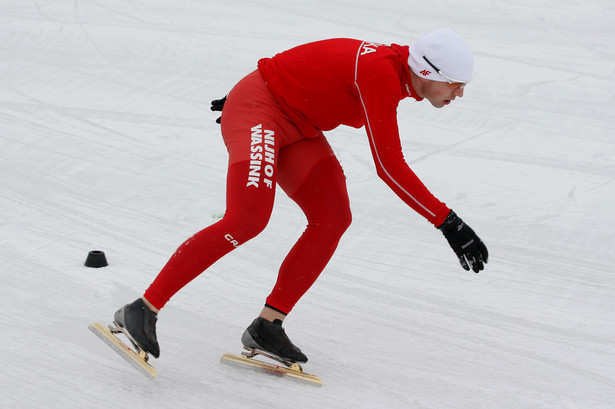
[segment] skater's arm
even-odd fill
[[[374,162],[379,176],[403,201],[433,224],[437,226],[443,223],[450,210],[447,206],[433,195],[411,169],[405,161],[400,140],[397,119],[397,106],[400,99],[399,92],[399,80],[392,76],[388,78],[379,78],[378,83],[367,81],[358,85],[365,121],[365,126]]]

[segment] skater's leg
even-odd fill
[[[301,138],[298,130],[279,109],[258,71],[254,71],[238,83],[229,94],[223,112],[221,125],[223,138],[229,153],[229,166],[227,180],[227,210],[222,220],[197,233],[178,248],[140,300],[134,302],[155,313],[163,307],[174,294],[199,275],[218,259],[261,232],[269,221],[275,193],[279,148]],[[144,328],[128,328],[129,332],[147,333]],[[154,344],[156,337],[149,337]]]
[[[289,196],[293,200],[299,205],[307,217],[308,225],[303,234],[288,254],[281,266],[276,284],[271,294],[267,299],[267,305],[260,317],[283,319],[292,309],[296,303],[315,281],[332,256],[342,235],[351,223],[351,214],[345,179],[342,168],[323,135],[322,136],[314,139],[305,139],[281,149],[279,154],[278,183]]]
[[[307,357],[290,340],[282,327],[283,320],[296,303],[315,281],[331,257],[342,235],[351,222],[351,217],[344,175],[340,165],[324,137],[313,139],[305,139],[283,148],[279,151],[278,183],[285,191],[303,210],[308,220],[308,227],[289,253],[281,266],[276,284],[260,316],[247,328],[242,337],[242,343],[249,348],[263,349],[291,362],[307,362]]]
[[[115,321],[126,330],[140,347],[155,357],[159,357],[160,351],[156,335],[156,314],[174,294],[199,275],[218,259],[255,236],[264,229],[269,219],[274,198],[275,189],[245,187],[251,163],[244,161],[230,165],[228,172],[227,193],[227,210],[223,218],[218,222],[197,233],[179,247],[147,290],[142,298],[119,309],[115,315]]]
[[[223,110],[221,128],[224,141],[229,153],[229,167],[227,179],[227,209],[223,219],[196,234],[181,245],[146,292],[144,298],[156,309],[162,308],[173,295],[217,260],[262,231],[268,222],[273,204],[276,184],[278,150],[282,143],[283,136],[288,134],[287,129],[292,129],[292,124],[280,120],[279,108],[273,99],[259,73],[255,71],[239,82],[230,93]]]
[[[247,187],[246,183],[250,170],[250,162],[242,161],[229,166],[227,181],[227,209],[223,218],[216,223],[202,230],[184,242],[175,252],[151,285],[144,294],[144,298],[156,309],[161,309],[171,297],[220,258],[257,235],[263,230],[269,220],[274,199],[275,189],[263,186],[259,188]]]

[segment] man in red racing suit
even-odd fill
[[[464,88],[471,78],[472,56],[467,46],[452,30],[442,29],[426,33],[411,46],[385,45],[350,39],[332,39],[302,45],[258,62],[258,69],[241,80],[224,99],[213,102],[212,110],[222,110],[221,131],[229,153],[226,213],[220,221],[195,234],[179,247],[141,298],[117,311],[115,320],[127,330],[141,348],[158,358],[159,352],[155,331],[156,314],[174,294],[223,256],[257,235],[266,227],[271,213],[277,184],[302,209],[308,220],[307,228],[281,264],[276,283],[262,311],[241,337],[245,347],[268,351],[288,362],[306,362],[307,358],[287,337],[282,327],[282,321],[318,277],[333,254],[341,237],[352,220],[343,171],[323,133],[342,125],[365,128],[378,176],[409,206],[442,231],[465,269],[477,272],[483,269],[488,257],[487,249],[472,229],[426,188],[404,160],[397,123],[397,105],[408,96],[418,101],[426,99],[434,106],[440,108],[463,96]]]

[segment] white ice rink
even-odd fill
[[[107,0],[0,0],[0,408],[260,409],[283,408],[374,409],[611,409],[615,407],[615,110],[615,2],[609,0],[421,1],[319,0],[289,1]],[[226,257],[180,292],[159,315],[158,334],[163,353],[154,363],[160,376],[152,382],[136,372],[86,329],[91,320],[110,320],[115,309],[141,295],[179,244],[223,214],[227,154],[208,102],[223,96],[242,76],[255,69],[257,60],[302,43],[332,37],[352,37],[375,42],[409,44],[424,30],[451,26],[465,38],[475,53],[475,75],[463,98],[438,111],[426,102],[402,101],[398,113],[406,159],[429,188],[474,228],[490,249],[488,269],[479,275],[462,270],[442,235],[394,195],[376,176],[364,130],[341,127],[327,134],[347,176],[354,220],[331,263],[285,323],[288,334],[311,359],[305,369],[322,377],[322,388],[219,364],[221,354],[241,350],[240,334],[257,314],[274,283],[279,263],[306,226],[302,213],[280,190],[270,225],[260,236]],[[104,250],[110,265],[99,270],[83,267],[88,250]]]

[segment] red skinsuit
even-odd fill
[[[282,263],[274,289],[267,299],[267,304],[285,313],[290,312],[295,304],[314,282],[333,254],[340,238],[350,223],[351,216],[343,171],[322,132],[344,125],[365,128],[378,174],[402,200],[436,226],[442,224],[449,211],[447,206],[434,197],[407,165],[403,157],[397,123],[397,108],[399,101],[409,96],[420,101],[411,84],[407,46],[374,44],[351,39],[331,39],[303,45],[259,61],[257,70],[240,81],[229,94],[222,115],[222,134],[229,153],[229,168],[227,178],[227,207],[225,215],[221,220],[199,232],[180,246],[145,293],[147,300],[160,310],[175,293],[224,255],[259,234],[268,223],[274,200],[276,183],[302,208],[309,222],[306,230]]]

